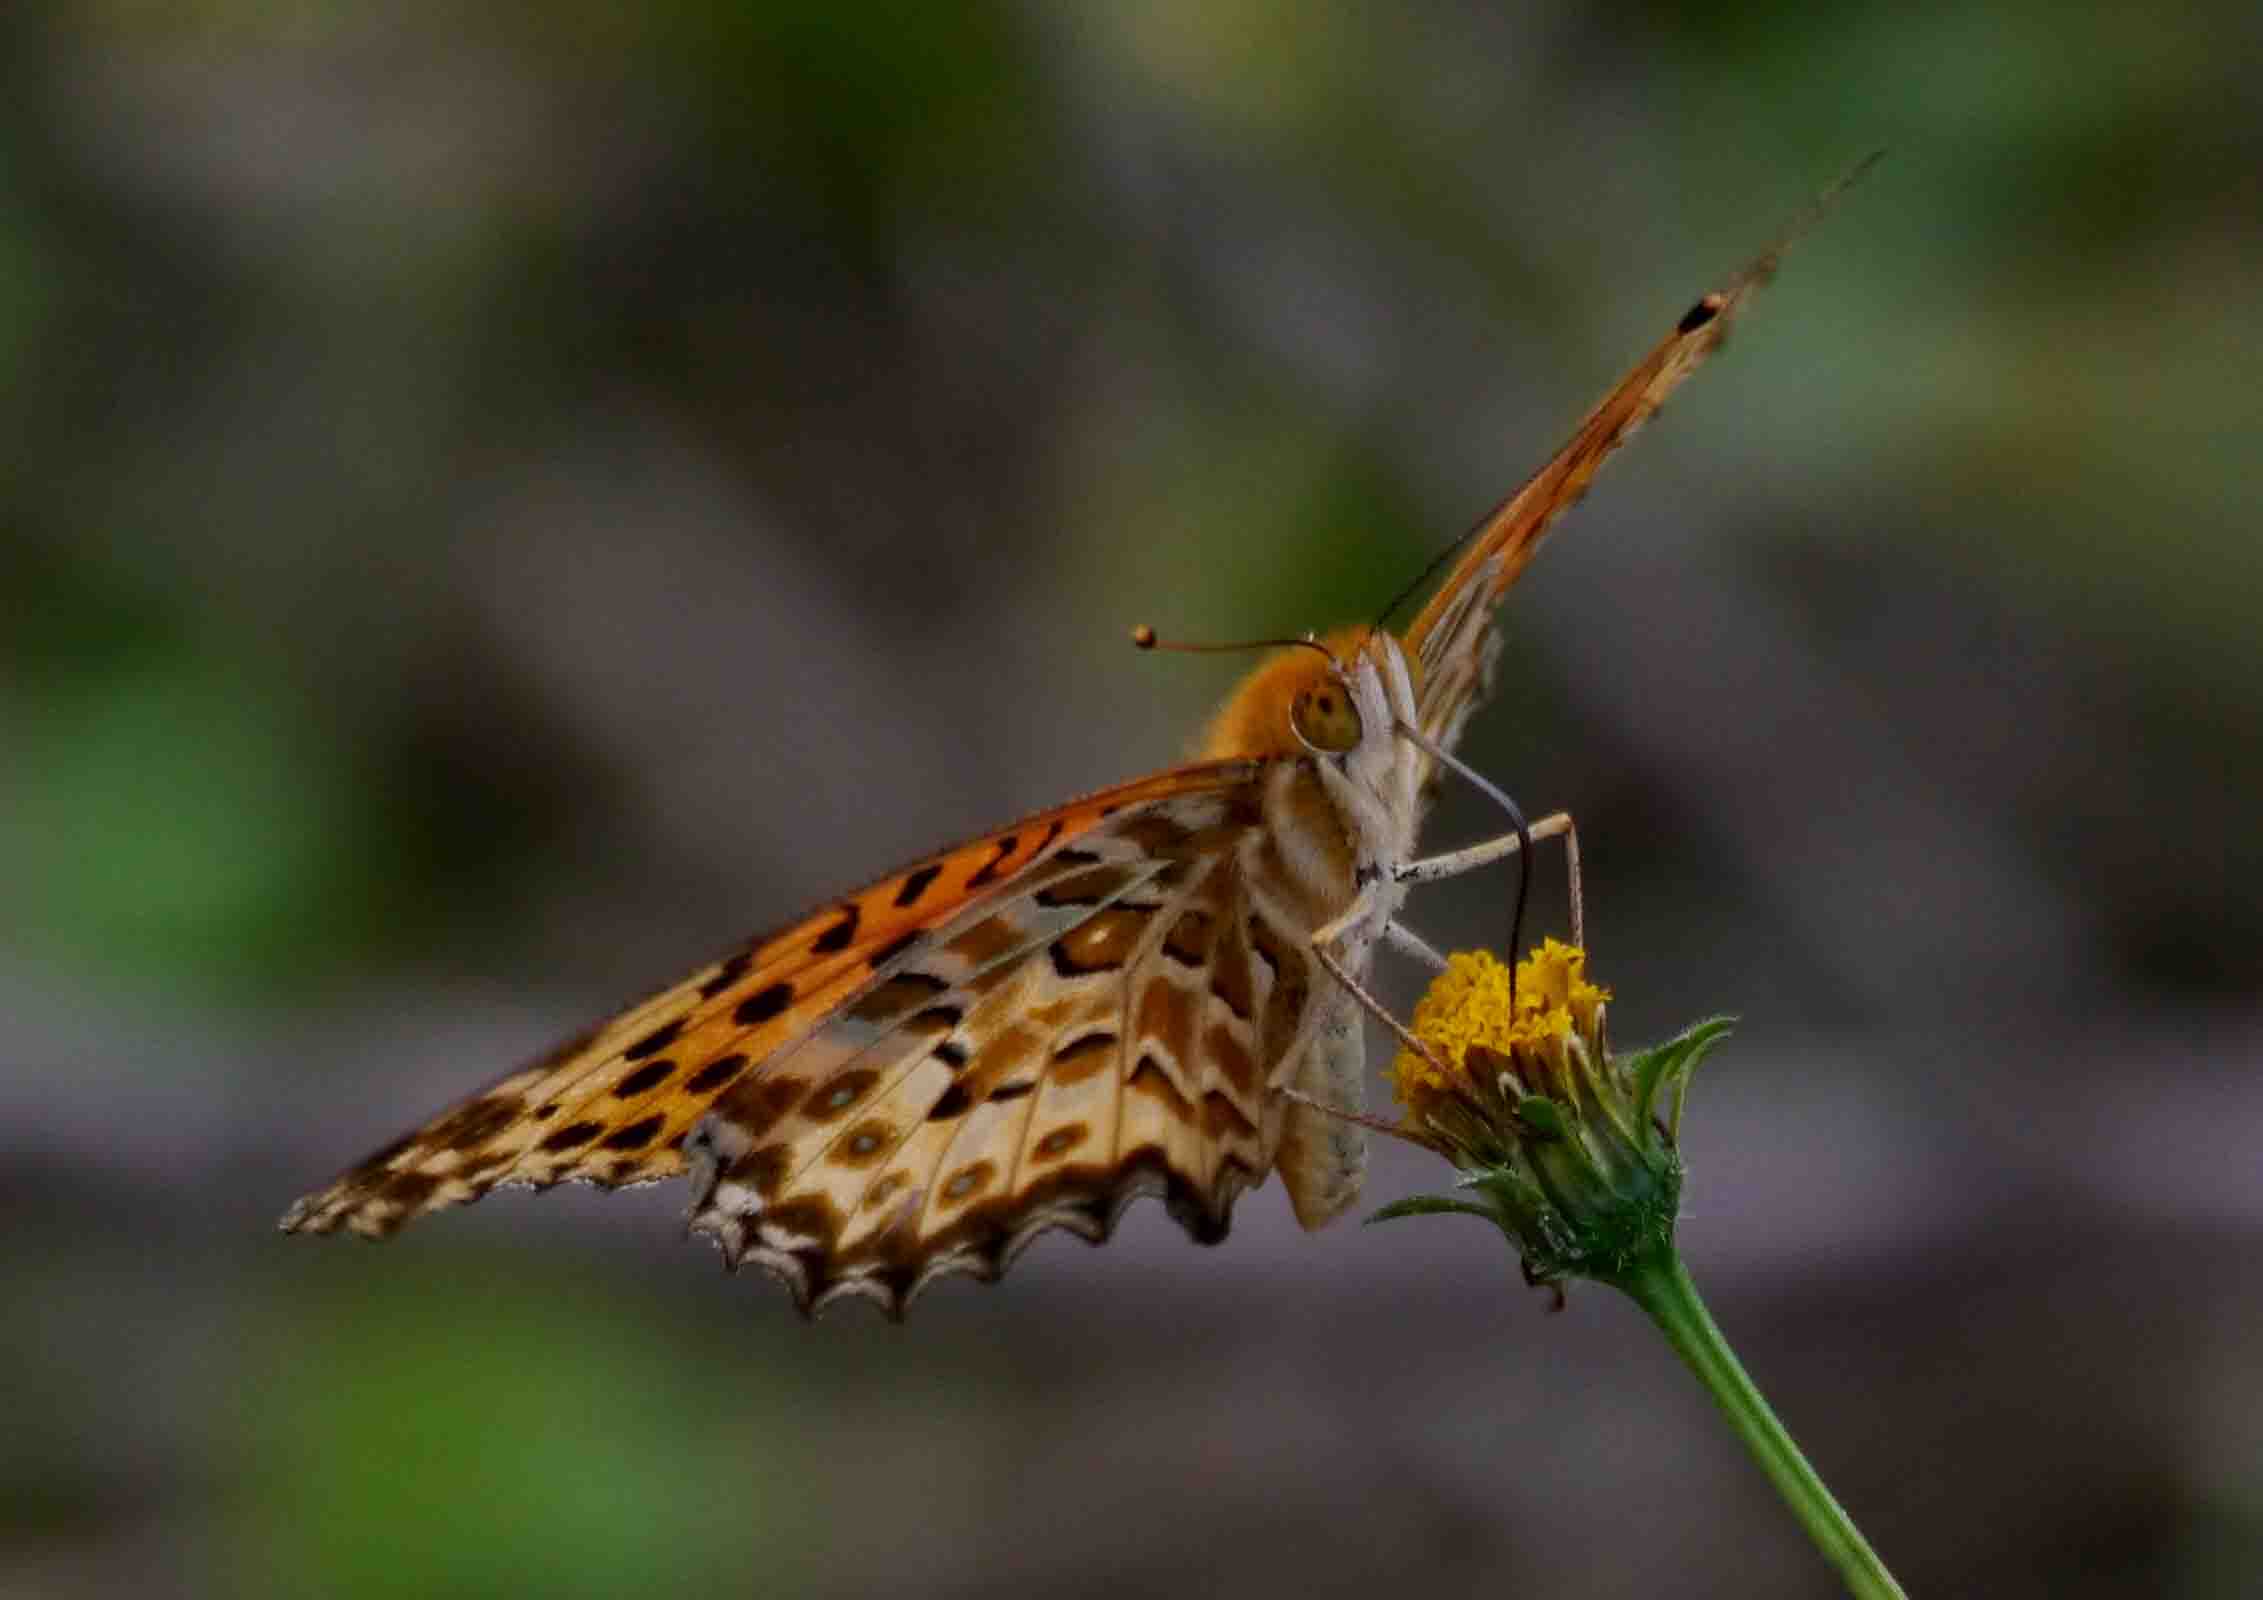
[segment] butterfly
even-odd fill
[[[1366,1151],[1357,1117],[1365,1076],[1359,989],[1380,942],[1427,950],[1394,921],[1411,885],[1502,858],[1544,827],[1424,861],[1413,853],[1424,805],[1496,666],[1496,605],[1600,466],[1712,352],[1775,266],[1781,243],[1692,306],[1539,470],[1481,521],[1404,635],[1358,626],[1292,644],[1257,665],[1215,714],[1196,760],[1056,806],[910,864],[744,945],[599,1023],[387,1145],[287,1211],[284,1231],[377,1235],[499,1187],[587,1182],[608,1188],[690,1176],[689,1228],[780,1278],[805,1313],[841,1297],[867,1297],[897,1317],[926,1286],[951,1273],[994,1280],[1036,1235],[1056,1227],[1100,1243],[1133,1198],[1154,1194],[1198,1242],[1221,1240],[1239,1194],[1278,1173],[1300,1224],[1317,1229],[1357,1199]]]

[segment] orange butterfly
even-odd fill
[[[1609,392],[1560,451],[1488,517],[1403,637],[1357,626],[1276,654],[1251,672],[1215,717],[1197,761],[1067,803],[908,866],[748,944],[612,1017],[395,1141],[288,1210],[284,1230],[387,1235],[411,1219],[503,1186],[585,1181],[611,1187],[691,1174],[690,1227],[781,1277],[802,1309],[860,1294],[894,1314],[942,1274],[995,1278],[1039,1231],[1058,1226],[1100,1242],[1133,1197],[1154,1193],[1198,1241],[1222,1239],[1238,1193],[1278,1171],[1301,1224],[1319,1228],[1358,1197],[1366,1149],[1357,1121],[1325,1110],[1364,1102],[1363,1022],[1355,998],[1379,941],[1428,952],[1392,921],[1411,885],[1498,860],[1521,844],[1516,835],[1424,862],[1412,853],[1426,793],[1488,684],[1498,650],[1494,606],[1602,463],[1706,357],[1777,261],[1774,249],[1692,307],[1667,337]],[[1561,815],[1528,829],[1526,839],[1569,829]]]

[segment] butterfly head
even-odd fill
[[[1213,718],[1199,753],[1206,759],[1305,755],[1349,757],[1364,750],[1388,752],[1395,718],[1411,714],[1411,695],[1419,665],[1389,632],[1356,624],[1274,652],[1244,678]],[[1410,705],[1401,708],[1390,689],[1394,678],[1405,679]]]

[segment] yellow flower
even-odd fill
[[[1512,985],[1510,969],[1487,951],[1455,952],[1416,1008],[1410,1030],[1437,1060],[1411,1049],[1400,1050],[1390,1070],[1395,1098],[1407,1109],[1409,1123],[1422,1126],[1445,1100],[1490,1100],[1497,1085],[1484,1081],[1506,1070],[1516,1072],[1534,1092],[1555,1091],[1569,1068],[1566,1049],[1571,1039],[1595,1040],[1608,992],[1585,978],[1585,951],[1551,938],[1517,966]],[[1482,1052],[1479,1065],[1471,1062],[1472,1049]]]
[[[1585,979],[1585,951],[1549,937],[1540,948],[1518,965],[1517,997],[1520,1014],[1528,1011],[1537,1014],[1562,1014],[1569,1026],[1584,1034],[1593,1032],[1600,1007],[1609,999],[1609,992]]]
[[[1683,1175],[1677,1146],[1682,1098],[1691,1069],[1732,1026],[1727,1018],[1710,1019],[1659,1045],[1617,1058],[1604,1037],[1608,992],[1587,979],[1585,951],[1550,939],[1513,969],[1485,951],[1455,952],[1418,1005],[1390,1073],[1404,1111],[1397,1133],[1445,1158],[1461,1174],[1452,1194],[1411,1196],[1381,1210],[1375,1220],[1436,1213],[1476,1214],[1493,1222],[1513,1241],[1536,1284],[1583,1278],[1615,1283],[1671,1246]]]

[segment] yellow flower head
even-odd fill
[[[1401,1049],[1391,1070],[1394,1095],[1417,1125],[1443,1100],[1483,1095],[1468,1056],[1473,1047],[1491,1051],[1545,1093],[1567,1069],[1566,1046],[1570,1039],[1595,1040],[1608,991],[1586,980],[1584,950],[1551,938],[1517,966],[1512,987],[1510,969],[1487,951],[1456,952],[1417,1006],[1410,1030],[1438,1058],[1436,1063],[1412,1049]]]
[[[1682,1099],[1692,1068],[1731,1028],[1730,1018],[1712,1018],[1657,1046],[1615,1057],[1604,1035],[1608,992],[1587,980],[1584,951],[1550,939],[1512,970],[1484,951],[1455,953],[1418,1004],[1391,1072],[1396,1097],[1405,1109],[1397,1133],[1445,1158],[1461,1175],[1452,1194],[1412,1196],[1382,1210],[1377,1219],[1436,1213],[1483,1215],[1513,1240],[1533,1283],[1585,1278],[1624,1285],[1629,1270],[1670,1253],[1682,1182],[1678,1137]]]

